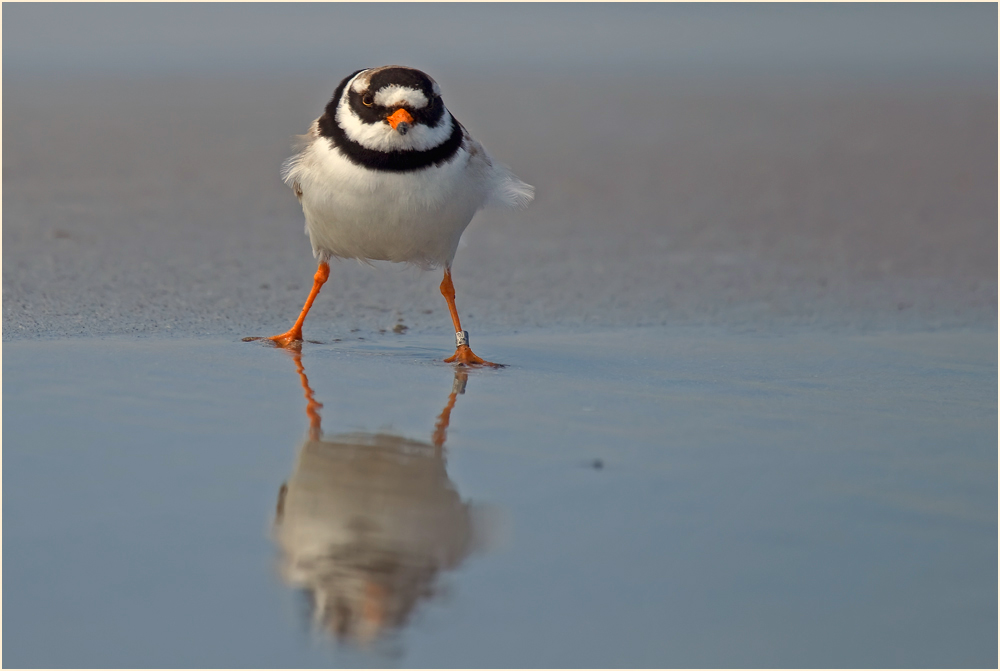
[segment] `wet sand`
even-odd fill
[[[464,237],[454,265],[458,300],[471,333],[507,333],[528,327],[607,328],[648,325],[719,326],[740,331],[814,329],[855,332],[997,327],[996,85],[876,86],[742,81],[726,85],[666,79],[656,88],[640,86],[649,78],[564,76],[556,84],[527,72],[487,78],[444,77],[449,106],[489,148],[539,190],[536,202],[523,213],[487,212],[478,216]],[[4,340],[118,334],[247,336],[282,332],[299,311],[314,270],[298,202],[277,176],[293,135],[306,129],[337,82],[323,77],[258,79],[98,80],[5,84],[3,275]],[[400,317],[415,332],[448,334],[450,324],[437,288],[440,275],[394,266],[373,270],[351,261],[336,264],[306,332],[318,340],[394,327]]]

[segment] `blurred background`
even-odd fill
[[[495,155],[538,189],[537,201],[525,213],[482,213],[469,229],[455,262],[457,289],[472,331],[554,326],[717,325],[742,331],[821,327],[828,330],[919,329],[996,324],[996,8],[991,5],[463,5],[459,4],[295,5],[14,5],[4,8],[4,337],[139,332],[245,335],[271,332],[297,313],[314,268],[297,202],[277,174],[294,138],[318,116],[340,78],[359,68],[398,62],[424,69],[440,82],[449,108]],[[376,332],[404,319],[411,330],[438,329],[445,321],[435,275],[397,267],[377,273],[350,262],[334,267],[339,299],[317,303],[314,322],[325,336],[342,333],[333,324]]]
[[[990,57],[996,30],[990,22],[993,8],[979,4],[933,4],[904,7],[878,5],[862,7],[757,5],[635,4],[379,4],[296,5],[263,3],[241,6],[210,4],[181,7],[167,5],[13,6],[4,13],[10,27],[4,46],[5,75],[185,75],[209,73],[258,76],[311,73],[328,76],[377,63],[407,62],[441,74],[464,70],[501,74],[509,69],[555,75],[567,70],[620,75],[623,68],[704,76],[769,75],[991,79],[997,64]]]

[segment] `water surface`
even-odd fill
[[[201,339],[116,339],[7,343],[4,348],[5,662],[11,666],[992,666],[996,655],[996,336],[990,333],[759,337],[681,328],[579,333],[544,332],[478,339],[481,352],[511,365],[502,371],[458,371],[438,361],[445,353],[437,339],[393,335],[373,340],[306,345],[299,357],[255,344]]]

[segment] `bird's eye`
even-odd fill
[[[362,98],[362,103],[366,106],[371,107],[373,104],[373,99],[371,95],[369,94],[365,94]]]

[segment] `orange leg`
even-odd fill
[[[292,327],[286,333],[266,338],[276,343],[280,347],[287,347],[302,340],[302,327],[309,311],[322,286],[328,280],[330,271],[329,264],[323,260],[319,265],[314,277],[314,284],[298,318]],[[249,337],[242,340],[247,341],[260,340],[265,338],[255,337]]]
[[[446,267],[440,289],[448,305],[455,329],[457,334],[463,333],[455,302],[455,291],[451,277],[450,268]],[[457,363],[467,365],[485,365],[493,367],[502,367],[502,364],[498,364],[487,361],[474,354],[468,344],[457,345],[456,353],[443,361],[450,363]]]

